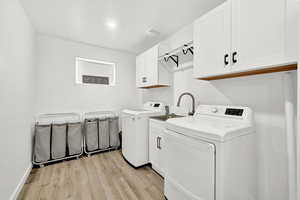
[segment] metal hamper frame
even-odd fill
[[[84,146],[84,152],[88,157],[92,154],[97,153],[104,152],[112,150],[116,150],[120,147],[111,147],[104,149],[99,149],[92,151],[88,151],[87,148],[86,141],[86,137],[85,124],[86,120],[91,119],[104,120],[108,120],[112,119],[119,118],[118,114],[116,112],[110,111],[97,111],[95,112],[90,112],[84,113],[83,118],[84,122],[83,129],[84,130],[83,132],[84,138],[83,136]]]
[[[82,129],[82,122],[81,115],[77,113],[55,113],[51,114],[42,114],[37,116],[35,122],[36,125],[43,124],[48,124],[52,127],[53,124],[61,123],[65,123],[68,127],[68,124],[77,123],[81,123],[81,131]],[[83,155],[84,149],[84,139],[82,135],[81,134],[82,139],[81,144],[81,152],[78,154],[56,159],[51,159],[47,161],[41,162],[36,162],[35,159],[35,152],[33,148],[32,155],[32,163],[41,167],[44,167],[45,164],[47,164],[55,162],[73,158],[79,159],[80,156]],[[50,158],[52,157],[51,154],[51,150],[50,153]],[[34,140],[34,146],[35,144],[35,139]],[[35,138],[35,134],[34,133],[34,138]]]

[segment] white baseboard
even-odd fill
[[[32,164],[30,164],[26,170],[24,174],[16,188],[10,198],[10,200],[16,200],[24,185],[28,177],[29,176],[32,169]]]

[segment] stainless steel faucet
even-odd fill
[[[170,109],[168,105],[167,106],[166,104],[165,109],[166,113],[165,111],[166,116],[169,116],[170,114]]]
[[[180,103],[183,96],[187,95],[191,97],[192,99],[192,112],[189,112],[189,115],[194,115],[195,111],[195,100],[194,96],[190,93],[188,92],[184,92],[186,93],[183,93],[179,96],[177,104],[178,108],[180,105]]]

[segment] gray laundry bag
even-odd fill
[[[98,124],[97,119],[86,119],[85,122],[85,131],[86,145],[87,151],[93,151],[98,149]]]
[[[65,124],[53,124],[52,127],[52,159],[57,159],[62,158],[66,156],[66,143],[67,125]]]
[[[120,146],[119,129],[119,118],[118,117],[110,119],[109,127],[110,133],[110,146],[113,147],[118,147]]]
[[[110,139],[109,136],[109,120],[107,119],[100,119],[98,122],[99,138],[99,149],[105,149],[109,148],[110,143],[109,140]]]
[[[45,125],[41,125],[37,124],[35,127],[35,135],[34,140],[35,138],[34,145],[34,152],[35,162],[39,163],[40,162],[44,162],[50,160],[50,141],[51,129],[51,125],[49,124]]]
[[[69,155],[73,155],[80,154],[82,150],[82,127],[81,122],[78,122],[74,123],[69,123],[68,126],[68,136],[67,141],[69,151]]]

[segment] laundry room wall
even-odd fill
[[[193,78],[193,69],[175,72],[173,82],[172,88],[159,95],[155,99],[157,91],[153,90],[149,90],[143,93],[144,97],[154,100],[165,99],[173,94],[173,100],[170,100],[173,104],[177,102],[178,96],[184,92],[191,92],[195,97],[197,105],[204,104],[237,105],[247,106],[253,109],[255,114],[254,121],[256,127],[258,160],[258,192],[259,200],[277,200],[288,199],[288,182],[287,178],[288,174],[286,143],[285,118],[284,109],[283,73],[279,73],[246,77],[212,81],[201,81]],[[168,44],[172,50],[192,40],[193,36],[192,25],[185,27],[161,43]],[[184,97],[180,108],[187,112],[191,110],[191,101],[189,97]],[[294,81],[296,86],[296,72],[293,72]],[[295,93],[296,95],[296,88],[294,88]]]
[[[144,103],[148,101],[156,101],[165,103],[167,105],[171,106],[174,104],[173,99],[173,82],[170,87],[155,88],[149,89],[137,89],[139,90],[140,100],[141,101],[140,105],[142,105],[142,103]]]
[[[130,53],[109,49],[71,41],[56,37],[39,34],[37,38],[37,49],[38,53],[37,68],[37,113],[44,113],[69,112],[80,112],[104,110],[119,110],[126,107],[136,107],[139,102],[138,92],[135,86],[135,55]],[[116,63],[116,82],[115,86],[97,85],[81,85],[75,83],[75,59],[76,57]]]
[[[31,131],[34,113],[35,73],[35,32],[23,8],[20,4],[18,0],[1,0],[0,3],[0,112],[0,150],[1,154],[0,167],[0,199],[6,200],[14,198],[22,182],[25,181],[25,174],[29,172],[31,165]]]

